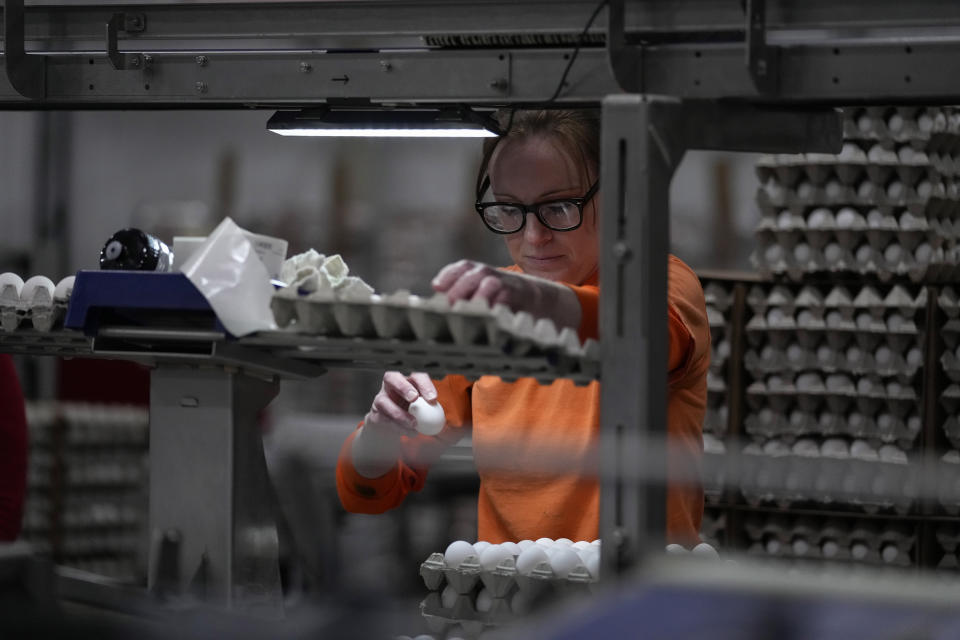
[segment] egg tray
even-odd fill
[[[793,252],[795,258],[798,249],[818,250],[824,256],[830,255],[830,245],[853,251],[864,245],[882,253],[892,245],[903,247],[906,251],[926,253],[923,243],[932,249],[941,248],[946,251],[956,245],[960,232],[960,220],[951,215],[929,215],[928,213],[897,209],[886,211],[877,207],[834,206],[828,207],[805,208],[799,211],[780,209],[769,212],[761,217],[755,229],[757,241],[767,246],[774,245]]]
[[[795,317],[778,309],[770,309],[766,315],[754,315],[746,324],[745,331],[749,348],[760,349],[767,345],[782,351],[796,351],[791,346],[796,345],[805,350],[814,351],[825,345],[832,349],[839,351],[855,345],[861,349],[870,351],[884,345],[893,352],[905,358],[910,349],[923,344],[925,334],[918,327],[916,321],[892,314],[886,318],[862,311],[854,318],[847,317],[842,312],[834,311],[821,315],[814,311],[800,310]]]
[[[491,309],[481,301],[457,303],[451,308],[442,295],[428,300],[403,295],[401,300],[376,297],[366,301],[351,301],[297,297],[279,293],[271,300],[277,324],[294,333],[429,343],[462,347],[491,346],[510,356],[545,355],[561,372],[579,370],[594,378],[599,375],[599,344],[590,338],[582,345],[575,330],[568,328],[560,330],[547,318],[535,319],[526,312],[514,313],[501,304]]]
[[[845,318],[853,319],[858,311],[868,311],[880,318],[895,312],[909,319],[927,305],[927,290],[921,287],[907,288],[898,284],[888,287],[867,285],[858,289],[855,296],[844,286],[819,287],[814,285],[806,285],[798,288],[778,284],[771,287],[755,286],[749,290],[746,298],[747,306],[756,314],[761,314],[771,308],[780,308],[788,316],[795,315],[798,310],[805,309],[827,311],[837,309]]]
[[[27,307],[8,305],[0,305],[0,328],[6,332],[12,332],[17,330],[22,326],[28,326],[40,332],[49,332],[54,329],[62,327],[68,304],[66,300],[62,301],[58,300],[49,305]]]
[[[943,550],[948,553],[957,553],[960,546],[960,523],[940,523],[935,529],[935,537],[938,543]]]
[[[874,182],[867,179],[848,184],[832,179],[822,186],[801,181],[796,187],[785,187],[772,180],[760,185],[755,193],[754,200],[761,214],[760,224],[765,228],[775,229],[779,227],[807,229],[826,229],[845,228],[848,221],[867,229],[907,231],[912,228],[898,223],[904,214],[933,223],[955,222],[960,210],[960,182],[957,177],[944,178],[936,176],[932,168],[927,168],[927,173],[916,176],[916,182],[903,182],[897,179],[887,182]],[[843,219],[837,224],[836,213],[847,208],[854,210],[862,219]],[[824,214],[824,210],[831,212],[832,216]]]
[[[755,166],[756,175],[761,183],[774,182],[788,189],[806,183],[813,186],[822,186],[832,180],[845,185],[852,185],[865,180],[882,185],[894,179],[902,180],[904,184],[915,185],[923,176],[942,177],[934,168],[922,145],[913,145],[909,143],[884,145],[875,142],[846,140],[839,154],[812,153],[764,155],[759,158]]]
[[[875,277],[886,283],[897,277],[909,278],[912,282],[953,282],[960,278],[960,247],[934,248],[927,244],[919,245],[916,255],[897,245],[897,250],[893,251],[888,248],[881,253],[867,243],[859,244],[855,250],[846,249],[835,244],[830,245],[822,252],[816,249],[804,250],[798,260],[795,250],[787,251],[779,244],[762,242],[751,255],[751,262],[761,276],[768,279],[783,276],[798,283],[809,276],[839,277]],[[774,247],[778,249],[775,256],[766,250]]]
[[[844,109],[843,117],[843,138],[867,141],[879,141],[883,143],[907,143],[926,145],[933,136],[943,132],[957,133],[960,129],[960,124],[956,111],[950,107],[875,106]]]
[[[920,472],[915,465],[909,463],[869,460],[854,456],[839,458],[820,455],[816,457],[782,452],[772,455],[755,445],[748,445],[740,457],[738,486],[745,500],[754,507],[771,502],[783,509],[797,504],[812,503],[823,505],[848,505],[857,507],[868,513],[890,510],[902,515],[909,514],[917,500]]]
[[[886,444],[893,444],[906,451],[912,449],[918,440],[922,427],[922,420],[918,414],[912,413],[904,418],[888,413],[868,415],[857,412],[842,414],[823,412],[819,414],[795,410],[788,416],[768,409],[748,414],[744,421],[744,431],[756,441],[762,442],[774,438],[790,444],[802,438],[817,437],[823,438],[844,437],[861,439],[876,447]]]
[[[420,566],[420,575],[429,591],[439,591],[448,583],[460,595],[470,594],[481,585],[487,589],[493,598],[505,598],[518,589],[526,592],[530,598],[536,598],[545,593],[579,592],[585,589],[594,589],[598,583],[590,574],[583,564],[578,564],[566,578],[558,578],[547,562],[540,562],[527,576],[518,572],[513,558],[508,558],[500,562],[493,570],[482,570],[478,562],[469,557],[456,568],[447,567],[442,553],[433,553]]]
[[[801,390],[793,381],[775,376],[751,383],[745,391],[748,407],[755,412],[767,406],[780,413],[787,413],[795,408],[808,413],[824,410],[837,414],[843,414],[855,408],[863,414],[873,416],[884,406],[895,417],[902,418],[919,407],[919,397],[914,388],[892,381],[885,385],[862,377],[859,386],[841,374],[830,374],[822,386],[811,386]],[[865,380],[869,381],[871,388],[867,388]],[[842,379],[831,380],[835,376]]]
[[[813,371],[824,373],[843,373],[859,375],[872,375],[888,378],[896,378],[902,382],[909,383],[923,366],[922,343],[917,342],[903,355],[883,345],[874,353],[855,347],[845,351],[835,350],[823,344],[819,349],[806,349],[794,342],[785,350],[767,346],[761,350],[751,349],[744,354],[744,366],[754,378],[761,378],[765,375],[786,372],[797,374]]]
[[[803,517],[793,519],[751,517],[744,520],[743,529],[750,541],[749,553],[779,557],[813,559],[832,561],[852,561],[879,565],[907,567],[912,565],[911,554],[917,543],[917,532],[909,527],[889,527],[879,528],[866,521],[853,521],[829,520],[822,522],[818,519]]]

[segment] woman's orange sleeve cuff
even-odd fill
[[[343,506],[348,512],[372,514],[382,513],[399,505],[409,491],[419,491],[425,483],[426,470],[416,471],[399,461],[396,465],[378,478],[366,478],[358,473],[352,463],[352,444],[357,434],[356,430],[345,440],[338,457],[336,473],[336,482],[338,495]]]

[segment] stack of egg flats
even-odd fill
[[[798,504],[851,506],[870,512],[889,510],[905,515],[915,506],[919,480],[917,466],[912,464],[922,428],[922,373],[924,361],[926,290],[915,285],[855,284],[851,285],[757,284],[748,291],[745,364],[748,376],[744,430],[750,441],[743,449],[738,481],[743,497],[752,504],[774,503],[784,508]]]
[[[757,230],[758,246],[752,259],[761,274],[784,275],[797,282],[809,274],[859,274],[886,280],[899,276],[922,282],[957,280],[960,270],[960,113],[951,108],[871,107],[844,111],[844,146],[838,155],[816,153],[764,156],[756,166],[761,185],[756,199],[763,216]]]

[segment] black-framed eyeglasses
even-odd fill
[[[476,202],[475,208],[488,229],[497,234],[510,234],[518,232],[524,227],[528,213],[533,213],[544,226],[555,231],[571,231],[577,229],[582,223],[584,207],[596,193],[599,187],[598,179],[582,198],[563,198],[540,202],[529,205],[512,202],[480,202]]]

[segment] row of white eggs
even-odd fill
[[[513,557],[518,574],[528,575],[542,562],[547,562],[557,578],[566,578],[577,566],[582,564],[594,579],[599,578],[599,557],[601,544],[599,540],[574,542],[565,538],[554,540],[547,538],[541,538],[535,541],[525,540],[495,544],[483,541],[472,544],[463,540],[452,542],[447,548],[444,554],[444,563],[449,568],[456,569],[469,558],[474,558],[483,571],[491,571],[504,560]]]
[[[861,233],[875,232],[876,236],[889,242],[896,234],[905,241],[915,238],[917,233],[931,232],[936,236],[955,236],[956,230],[952,219],[946,217],[922,215],[908,209],[896,211],[885,211],[875,207],[869,209],[847,205],[830,207],[826,206],[806,207],[801,209],[781,208],[772,210],[761,217],[756,228],[756,232],[803,231],[810,232],[812,238],[831,237],[831,234],[813,235],[813,232],[830,232],[840,238],[852,237],[853,234],[841,234],[846,231]]]
[[[912,282],[933,281],[948,281],[957,277],[960,264],[960,247],[945,252],[941,249],[934,250],[932,256],[920,255],[919,260],[899,246],[888,255],[900,257],[890,260],[878,256],[876,250],[866,245],[856,255],[835,244],[827,246],[825,252],[829,257],[820,258],[818,254],[811,253],[814,258],[795,260],[792,253],[786,254],[778,244],[775,253],[784,257],[774,260],[768,260],[759,251],[751,254],[751,262],[762,277],[785,276],[794,281],[801,281],[809,274],[858,274],[864,276],[876,277],[885,282],[897,277],[908,277]],[[919,252],[924,255],[930,246],[923,243]]]
[[[765,395],[779,395],[795,393],[818,394],[864,398],[884,398],[901,401],[914,401],[918,398],[917,391],[910,385],[894,380],[882,380],[874,376],[851,376],[844,373],[825,374],[813,371],[795,375],[785,372],[769,375],[765,379],[756,380],[749,385],[747,390],[748,394]]]
[[[786,414],[765,407],[758,412],[748,414],[744,423],[745,431],[750,435],[768,438],[790,435],[796,437],[811,435],[820,435],[829,437],[843,435],[869,440],[874,439],[887,442],[913,441],[918,437],[922,428],[922,419],[915,413],[909,414],[905,419],[886,411],[881,411],[874,416],[856,411],[840,414],[829,412],[808,412],[795,409]]]
[[[840,162],[835,158],[819,163],[758,166],[757,171],[762,186],[757,195],[757,203],[761,208],[774,203],[792,204],[820,200],[834,202],[845,199],[864,204],[900,206],[911,204],[919,204],[932,197],[950,197],[957,192],[951,178],[938,175],[924,154],[922,164],[899,165],[896,160],[884,164]]]
[[[19,309],[27,309],[35,307],[50,307],[56,302],[66,302],[70,297],[76,276],[68,276],[62,279],[56,284],[46,276],[38,275],[31,277],[25,282],[18,274],[10,272],[0,273],[0,306],[13,306]]]
[[[816,349],[804,347],[797,343],[791,343],[785,350],[769,344],[758,351],[751,349],[744,355],[744,364],[747,370],[753,374],[758,375],[777,372],[785,369],[796,373],[813,369],[826,373],[839,372],[859,374],[871,373],[884,377],[900,376],[909,379],[924,365],[923,351],[919,346],[912,346],[902,355],[884,344],[880,344],[873,353],[856,345],[848,347],[844,350],[837,350],[826,344],[820,344]]]
[[[843,310],[870,309],[899,310],[901,314],[912,316],[912,311],[924,307],[927,301],[927,289],[919,288],[915,294],[901,285],[894,285],[884,294],[876,286],[866,285],[855,290],[855,296],[846,286],[832,286],[827,290],[811,285],[799,287],[797,293],[785,286],[776,286],[768,291],[760,287],[754,287],[748,292],[746,300],[749,307],[756,311],[763,311],[769,307],[778,307],[790,310],[797,308],[835,308]]]
[[[862,136],[868,139],[877,138],[900,140],[916,138],[928,138],[932,133],[954,130],[956,119],[951,111],[935,108],[899,107],[868,107],[845,110],[843,122],[845,138]]]
[[[754,263],[774,268],[810,271],[882,271],[901,274],[933,265],[956,266],[960,260],[960,245],[936,246],[927,241],[911,242],[895,241],[889,242],[878,239],[848,238],[844,240],[828,238],[820,238],[825,242],[819,243],[812,238],[796,236],[810,236],[810,232],[790,233],[791,240],[782,242],[780,238],[769,239],[758,237],[758,246],[750,258]]]

